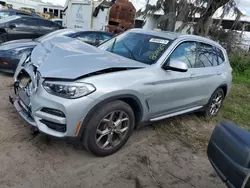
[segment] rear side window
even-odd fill
[[[39,20],[40,26],[44,29],[50,29],[51,30],[55,29],[59,29],[61,26],[51,21],[41,19]]]
[[[218,60],[217,58],[218,64],[218,65],[222,65],[220,64],[224,63],[225,59],[223,52],[218,48],[215,48],[217,53],[217,55],[216,53]]]
[[[23,13],[21,12],[17,12],[16,15],[21,15],[30,16],[30,14]]]
[[[39,20],[39,25],[44,28],[50,28],[52,25],[52,23],[46,20],[41,20],[43,19]]]
[[[25,24],[28,26],[33,27],[37,27],[38,25],[38,20],[34,18],[28,18],[27,20],[26,18]]]
[[[58,24],[53,22],[51,22],[51,27],[54,29],[58,29],[62,27]]]
[[[78,39],[84,42],[89,43],[94,43],[96,41],[96,37],[97,37],[96,33],[92,32],[94,33],[84,33],[77,36],[77,40]]]
[[[101,43],[111,38],[112,36],[107,34],[101,33],[100,32],[99,39],[99,43]]]
[[[21,18],[11,22],[12,23],[16,24],[18,28],[19,27],[37,27],[38,25],[38,20],[34,18],[30,18],[26,17],[28,18]]]
[[[223,53],[219,48],[212,46],[208,44],[200,43],[199,47],[197,48],[198,52],[198,55],[195,68],[202,67],[206,67],[217,66],[223,63],[225,60]]]
[[[170,56],[170,57],[168,61],[176,60],[180,60],[184,62],[188,65],[188,68],[201,68],[217,66],[221,64],[225,61],[224,55],[220,49],[211,45],[204,43],[190,41],[188,42],[184,42],[179,45]]]
[[[61,26],[62,26],[62,21],[58,20],[59,21],[54,21],[55,23]]]
[[[211,45],[203,43],[199,43],[199,44],[197,48],[197,59],[194,68],[210,67],[218,65],[217,64],[217,60],[216,53],[215,49]]]

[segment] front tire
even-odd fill
[[[5,37],[1,35],[0,36],[0,44],[6,42]]]
[[[203,116],[207,117],[207,118],[216,116],[218,113],[222,105],[223,101],[225,97],[224,91],[220,88],[218,88],[212,95],[207,105],[206,105],[205,109],[202,113]]]
[[[134,113],[131,107],[126,103],[122,101],[118,100],[117,101],[113,101],[104,105],[95,112],[86,126],[82,140],[85,148],[92,153],[98,156],[107,156],[112,154],[119,150],[127,141],[131,135],[134,128],[135,120]]]

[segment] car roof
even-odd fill
[[[128,30],[130,31],[138,33],[142,33],[150,35],[152,35],[165,38],[172,40],[174,40],[181,34],[179,33],[164,31],[158,31],[154,30],[142,29],[130,29],[132,30]]]
[[[195,35],[185,34],[173,32],[165,31],[152,30],[142,29],[131,29],[130,31],[139,33],[143,33],[160,37],[166,38],[172,40],[179,39],[196,40],[210,44],[218,47],[223,48],[221,45],[214,41],[208,38],[203,37]]]
[[[64,21],[62,19],[58,18],[53,18],[49,20],[53,21]]]
[[[48,19],[46,19],[42,17],[38,16],[37,18],[37,16],[31,17],[33,16],[23,15],[18,15],[19,17],[26,18],[35,18],[43,20],[48,20],[46,21],[54,22]],[[33,14],[32,13],[32,15],[33,15]]]
[[[178,37],[180,39],[197,40],[205,43],[207,43],[214,46],[221,48],[223,48],[220,44],[208,38],[202,37],[197,35],[183,34]]]
[[[110,35],[115,35],[112,33],[100,30],[90,29],[82,29],[78,28],[76,29],[75,27],[74,29],[70,29],[73,30],[77,32],[95,32],[104,33]]]
[[[0,12],[2,11],[3,12],[15,12],[24,13],[30,15],[36,15],[31,13],[30,13],[19,10],[13,9],[1,9]]]
[[[0,12],[2,11],[7,12],[24,12],[19,10],[13,9],[1,9]]]

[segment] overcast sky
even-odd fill
[[[239,7],[241,11],[245,14],[249,15],[250,17],[250,0],[237,0],[235,1],[239,2]],[[144,6],[146,2],[146,0],[132,0],[132,1],[134,5],[137,9],[137,10]],[[55,4],[59,4],[64,6],[65,0],[44,0],[45,2],[47,1]],[[156,0],[149,0],[153,2]]]

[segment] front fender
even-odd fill
[[[142,116],[140,122],[142,122],[146,120],[148,115],[148,107],[146,101],[143,96],[139,93],[135,91],[131,90],[124,90],[122,91],[116,91],[106,94],[103,95],[95,100],[95,102],[92,106],[83,120],[82,124],[85,125],[86,125],[97,109],[98,109],[103,105],[109,102],[116,100],[127,98],[131,98],[135,100],[138,104],[140,107],[142,114]],[[79,135],[83,135],[83,132],[86,126],[81,126],[81,128],[79,134]],[[89,97],[91,97],[90,95]]]

